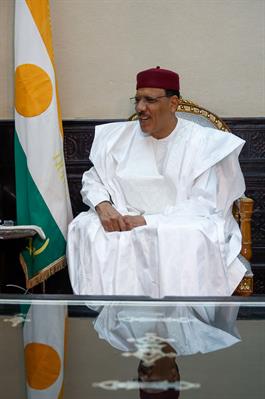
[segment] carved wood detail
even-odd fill
[[[252,245],[251,247],[252,242],[251,237],[251,221],[253,210],[253,199],[247,198],[243,198],[239,200],[239,206],[240,224],[242,235],[242,246],[241,253],[246,259],[250,261],[252,257]]]

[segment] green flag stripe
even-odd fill
[[[17,225],[32,224],[40,226],[43,230],[46,236],[46,240],[43,240],[36,236],[29,243],[27,249],[23,251],[22,255],[27,266],[28,275],[29,279],[33,277],[46,267],[65,255],[66,242],[60,230],[51,213],[31,176],[27,166],[27,158],[19,141],[17,133],[15,131],[15,153],[16,175],[17,220]]]

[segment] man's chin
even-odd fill
[[[143,120],[139,120],[140,126],[142,131],[147,134],[151,134],[151,128],[149,123],[148,122],[148,121]]]

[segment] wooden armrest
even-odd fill
[[[251,198],[245,197],[241,197],[238,201],[238,205],[240,220],[240,227],[242,235],[242,246],[241,253],[248,261],[250,260],[252,256],[251,239],[251,219],[253,211],[254,202]]]
[[[242,197],[238,199],[234,205],[233,212],[234,217],[240,225],[242,236],[242,244],[241,255],[249,262],[252,256],[251,239],[251,217],[252,217],[254,201],[250,198],[246,197]],[[245,296],[249,296],[253,294],[253,274],[247,272],[246,274],[236,289],[233,295]]]

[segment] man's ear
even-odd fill
[[[175,95],[171,97],[170,98],[170,109],[172,113],[175,113],[178,107],[179,103],[179,98]]]

